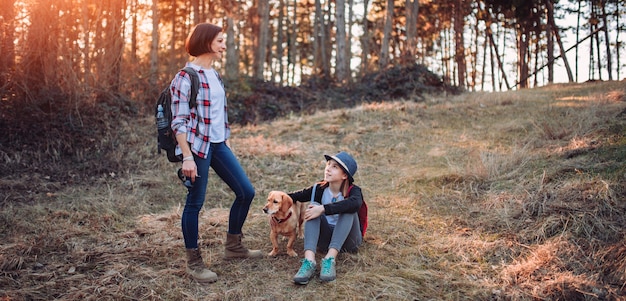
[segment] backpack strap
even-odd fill
[[[364,237],[368,226],[368,208],[366,203],[364,199],[362,199],[362,204],[360,208],[359,207],[358,215],[361,231],[362,236]],[[348,197],[354,185],[350,185],[347,191],[348,195]]]
[[[189,75],[191,79],[191,89],[190,94],[189,105],[190,109],[192,108],[196,108],[197,106],[197,96],[199,91],[200,85],[199,77],[196,71],[192,67],[188,66],[187,66],[181,70],[188,74],[190,74]],[[199,134],[199,121],[196,126],[196,136],[200,135]]]
[[[318,183],[314,184],[312,188],[312,192],[310,202],[313,202],[315,197],[316,188],[318,184],[316,184]]]
[[[190,104],[190,108],[195,108],[197,105],[197,95],[199,90],[200,84],[199,78],[197,73],[194,69],[189,66],[186,66],[186,67],[182,69],[185,73],[189,74],[191,79],[191,91],[189,103]]]

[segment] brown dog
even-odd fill
[[[287,249],[287,254],[294,257],[299,255],[292,249],[297,236],[299,238],[304,238],[304,213],[307,207],[307,203],[295,202],[285,192],[279,191],[271,191],[268,196],[267,203],[262,210],[269,215],[269,222],[271,230],[270,237],[273,247],[272,251],[267,255],[275,256],[279,253],[278,236],[279,234],[288,238]]]

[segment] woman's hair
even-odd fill
[[[196,25],[188,36],[186,40],[185,47],[188,54],[195,57],[207,53],[215,52],[211,49],[211,45],[213,41],[220,32],[222,32],[222,28],[216,25],[208,23],[201,23]]]

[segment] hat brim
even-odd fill
[[[337,162],[341,166],[343,170],[346,174],[351,182],[355,181],[354,180],[349,171],[347,167],[344,162],[337,157],[332,155],[324,155],[326,161],[332,160],[331,159]]]

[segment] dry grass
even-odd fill
[[[268,218],[260,211],[269,190],[297,190],[320,179],[324,163],[322,154],[348,150],[360,162],[356,180],[363,189],[370,208],[370,226],[366,242],[358,254],[345,254],[338,257],[338,280],[326,285],[313,280],[308,286],[296,286],[290,281],[300,262],[287,256],[231,262],[221,259],[231,196],[229,189],[212,174],[200,226],[200,242],[205,258],[219,277],[217,284],[199,285],[185,276],[180,219],[184,190],[175,177],[176,166],[153,154],[152,119],[142,120],[140,133],[129,130],[137,125],[126,124],[127,140],[111,155],[138,165],[102,174],[92,173],[88,185],[59,183],[44,175],[24,181],[0,178],[0,187],[40,187],[26,197],[8,189],[2,196],[0,218],[0,299],[9,300],[308,300],[323,298],[331,300],[624,300],[626,293],[626,151],[625,82],[553,86],[508,93],[469,93],[451,98],[429,97],[422,103],[410,101],[369,103],[355,108],[321,112],[308,116],[293,116],[267,124],[235,128],[231,143],[258,191],[244,229],[247,246],[270,251]],[[20,160],[14,154],[2,160]]]

